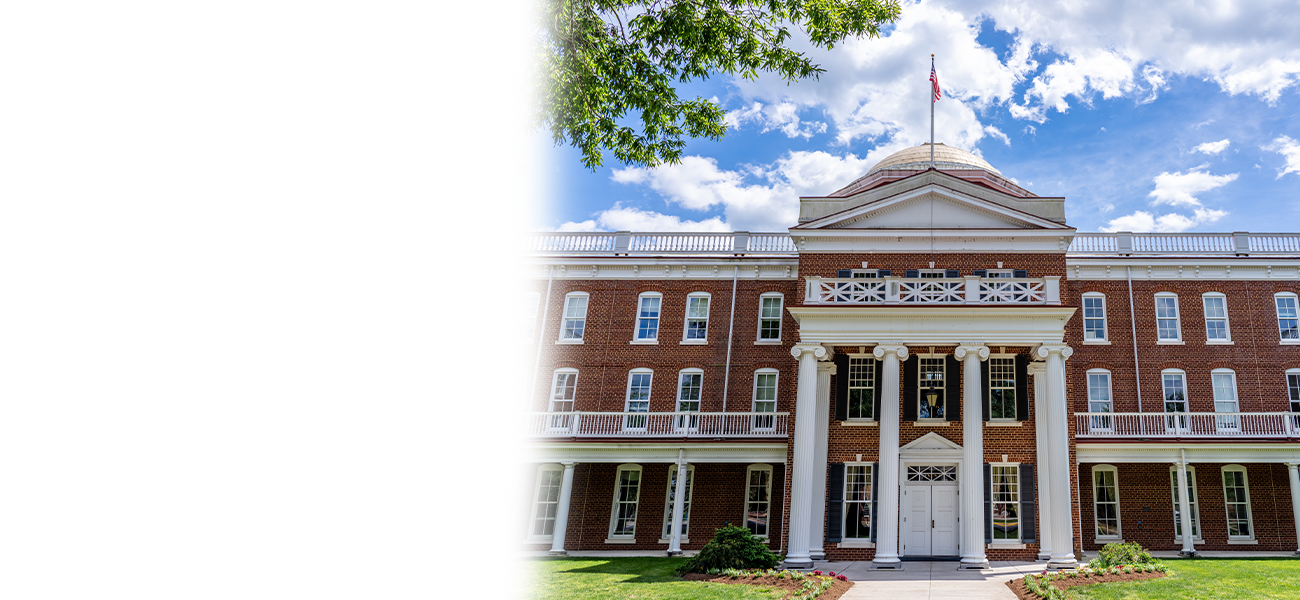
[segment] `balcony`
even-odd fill
[[[789,412],[727,412],[723,413],[683,412],[554,412],[550,413],[532,413],[528,414],[527,436],[535,438],[617,438],[640,439],[665,438],[787,438]]]
[[[1157,438],[1215,438],[1256,439],[1300,437],[1300,413],[1276,412],[1264,413],[1075,413],[1076,437],[1082,439]]]
[[[807,277],[804,305],[975,305],[996,306],[1019,305],[1060,305],[1060,277],[1054,276],[1039,278],[983,278],[976,276],[939,279],[917,279],[890,276],[876,279]]]

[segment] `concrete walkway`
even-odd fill
[[[844,574],[855,584],[840,600],[861,600],[883,598],[891,600],[931,599],[936,600],[1016,600],[1015,596],[1004,583],[1029,573],[1040,573],[1045,569],[1046,562],[990,562],[990,569],[980,571],[970,570],[958,570],[957,562],[904,562],[902,571],[870,570],[870,561],[856,562],[816,562],[816,569]]]

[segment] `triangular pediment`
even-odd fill
[[[883,230],[954,229],[990,230],[1027,229],[1068,229],[1062,224],[936,184],[931,184],[857,206],[799,225],[796,229]]]
[[[901,447],[899,451],[922,450],[962,450],[961,446],[933,432],[930,432],[911,442]]]

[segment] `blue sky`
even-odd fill
[[[945,98],[936,105],[936,141],[974,151],[1026,188],[1042,196],[1066,196],[1068,222],[1082,231],[1294,231],[1300,211],[1300,96],[1300,11],[1294,3],[1187,2],[1166,6],[1145,3],[928,0],[904,3],[902,18],[880,39],[851,40],[828,51],[801,44],[827,71],[820,79],[788,86],[773,76],[752,83],[722,76],[684,86],[679,93],[714,98],[729,110],[732,127],[723,141],[691,140],[682,163],[653,169],[628,168],[611,159],[595,173],[582,167],[575,149],[551,146],[543,133],[537,139],[549,177],[549,209],[543,227],[570,230],[782,230],[793,224],[799,196],[826,194],[859,176],[890,153],[929,140],[928,55],[934,52]]]

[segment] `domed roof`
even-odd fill
[[[934,148],[934,167],[940,170],[981,169],[1000,176],[1000,172],[982,159],[967,151],[937,143]],[[924,170],[930,168],[930,144],[926,143],[899,151],[885,158],[869,170],[867,175],[883,170]]]

